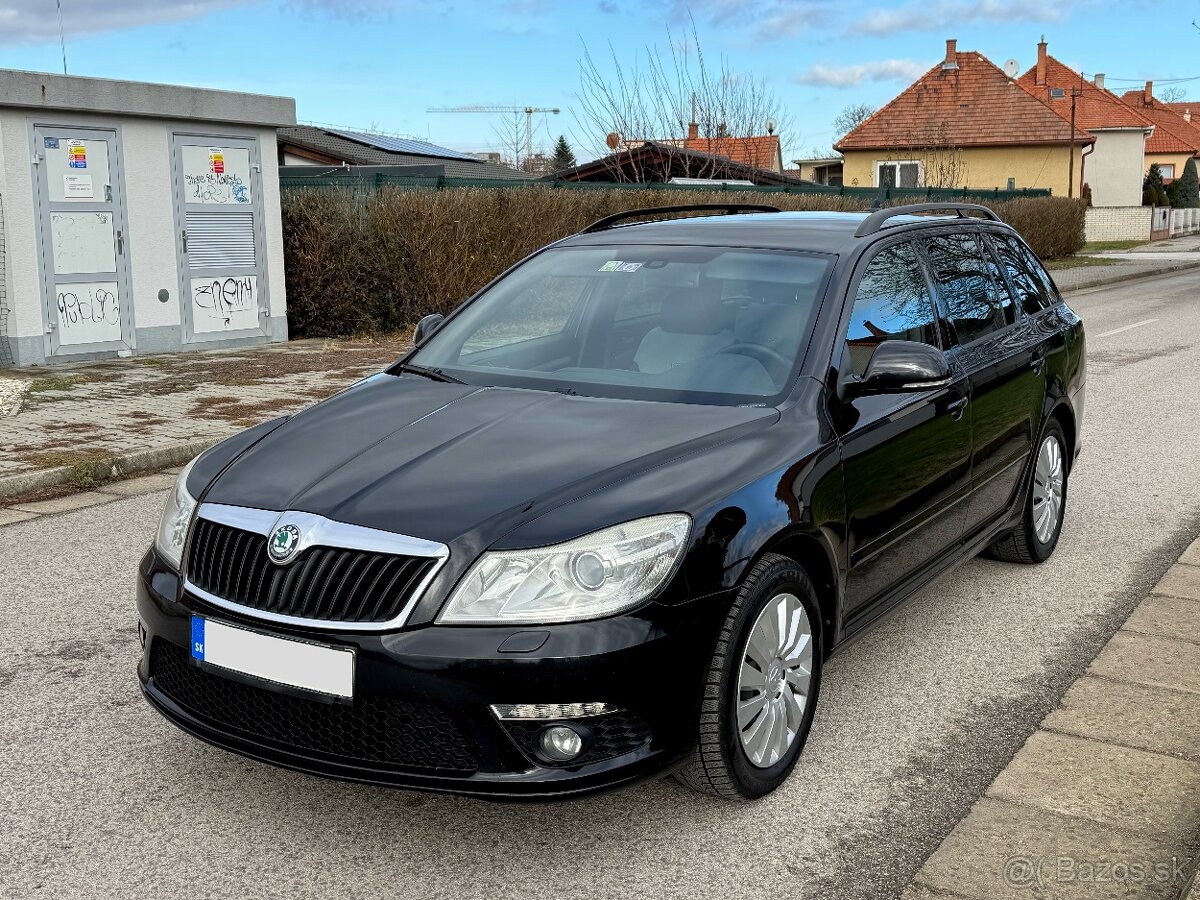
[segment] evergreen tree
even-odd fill
[[[561,172],[576,166],[576,159],[572,150],[564,135],[560,135],[555,145],[553,154],[551,167],[554,172]]]
[[[1168,206],[1168,201],[1163,178],[1159,165],[1156,163],[1151,165],[1143,183],[1143,205]]]
[[[1185,165],[1182,175],[1177,181],[1179,185],[1179,199],[1178,206],[1185,208],[1195,208],[1200,207],[1200,180],[1198,176],[1195,158],[1190,158]]]

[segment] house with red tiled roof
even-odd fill
[[[1081,181],[1089,187],[1093,205],[1099,207],[1140,206],[1141,202],[1147,140],[1155,134],[1154,123],[1104,88],[1104,75],[1097,75],[1095,82],[1087,81],[1083,76],[1047,53],[1047,43],[1043,40],[1037,46],[1037,63],[1018,79],[1021,85],[1030,91],[1068,123],[1072,121],[1095,138],[1094,142],[1078,160]]]
[[[1095,137],[1077,124],[1075,129],[1033,91],[1012,78],[976,51],[957,51],[955,40],[947,40],[945,57],[909,88],[833,145],[845,157],[843,183],[850,186],[945,187],[984,189],[1048,188],[1058,196],[1079,196],[1082,179],[1081,155],[1094,145]]]
[[[1143,90],[1127,91],[1121,98],[1128,106],[1154,123],[1155,135],[1148,142],[1146,156],[1146,169],[1157,163],[1166,183],[1181,175],[1188,158],[1200,157],[1200,123],[1193,122],[1189,111],[1186,118],[1184,112],[1153,97],[1153,81],[1147,81]]]
[[[783,162],[779,135],[774,134],[742,137],[724,135],[707,137],[699,135],[699,124],[690,122],[688,136],[684,143],[685,149],[727,158],[741,164],[783,173]]]

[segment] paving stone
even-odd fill
[[[1176,564],[1171,567],[1152,591],[1153,593],[1185,598],[1200,601],[1200,566],[1180,565]]]
[[[1200,651],[1196,644],[1157,636],[1144,635],[1128,631],[1119,631],[1111,639],[1089,668],[1091,674],[1134,683],[1200,693]]]
[[[112,482],[104,485],[98,489],[102,492],[122,496],[135,496],[169,489],[174,485],[176,478],[175,474],[159,473]]]
[[[1175,900],[1184,884],[1188,853],[1185,847],[1129,831],[986,797],[982,797],[920,870],[916,883],[947,895],[990,900]],[[920,893],[913,900],[927,900]]]
[[[43,514],[60,513],[113,501],[117,498],[112,495],[91,491],[87,491],[53,499],[15,505],[9,508],[32,513]]]
[[[1200,831],[1200,763],[1040,730],[1033,735],[987,790],[988,797],[1008,800],[1061,815],[1087,819],[1105,825],[1156,836],[1179,846]]]
[[[1059,707],[1048,715],[1042,728],[1105,742],[1193,760],[1200,763],[1200,695],[1089,676],[1084,676],[1075,682],[1063,697]]]
[[[1200,602],[1175,597],[1151,595],[1140,604],[1123,626],[1124,630],[1173,638],[1200,644]]]
[[[23,511],[11,508],[0,507],[0,526],[6,525],[37,518],[37,514],[32,512]]]

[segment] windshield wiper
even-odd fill
[[[399,371],[418,375],[438,382],[460,384],[466,384],[462,380],[447,374],[437,368],[428,368],[421,366],[406,363],[398,366]]]

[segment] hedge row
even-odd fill
[[[536,249],[613,212],[656,205],[719,202],[764,203],[791,210],[860,210],[863,202],[834,196],[739,193],[672,192],[666,200],[656,192],[572,191],[538,187],[417,191],[387,187],[371,192],[342,189],[294,189],[283,193],[283,228],[290,332],[296,337],[335,336],[385,332],[407,327],[427,313],[449,311],[504,269]],[[1020,231],[1040,256],[1050,258],[1071,254],[1082,246],[1084,211],[1080,203],[1062,198],[1024,199],[990,204],[1002,218]]]

